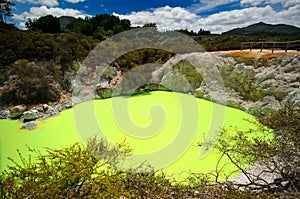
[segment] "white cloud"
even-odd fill
[[[122,19],[126,19],[125,18],[130,20],[132,25],[135,26],[142,26],[147,23],[156,23],[159,29],[162,30],[180,29],[182,28],[193,29],[195,25],[200,18],[200,17],[193,13],[192,13],[185,9],[180,7],[174,7],[164,6],[166,7],[162,7],[146,11],[134,12],[131,13],[127,15],[120,15],[116,13],[112,13],[117,16],[118,16]],[[199,29],[201,28],[198,25]]]
[[[288,7],[293,6],[300,5],[300,0],[288,0],[286,1],[282,1],[283,6]]]
[[[263,21],[266,22],[271,22],[267,19],[269,19],[271,15],[272,17],[276,16],[276,13],[271,6],[265,6],[267,7],[260,8],[254,7],[237,10],[226,11],[211,15],[201,21],[205,29],[212,30],[210,31],[220,33],[234,28],[247,26],[252,24],[255,23]]]
[[[25,22],[20,22],[19,25],[21,27],[25,27]]]
[[[218,33],[227,31],[234,28],[243,27],[256,23],[261,22],[272,24],[278,24],[282,23],[296,26],[300,27],[300,5],[294,6],[284,10],[279,11],[275,11],[270,5],[263,7],[252,7],[239,10],[235,10],[223,12],[211,15],[201,21],[204,28]]]
[[[125,18],[130,20],[133,26],[141,26],[147,23],[157,23],[159,30],[170,30],[186,28],[189,30],[197,31],[201,28],[211,31],[213,33],[221,33],[233,29],[233,28],[244,27],[255,23],[262,22],[273,24],[284,23],[300,27],[300,4],[278,11],[275,10],[269,5],[262,7],[251,7],[217,13],[204,18],[197,15],[181,7],[171,7],[167,6],[146,11],[137,12],[133,12],[127,15],[120,15],[113,13],[123,19]]]
[[[84,2],[86,0],[64,0],[67,2],[71,3],[75,3]]]
[[[27,3],[30,4],[36,4],[43,5],[51,7],[58,6],[59,4],[57,0],[16,0],[17,2],[27,4]]]
[[[213,10],[215,8],[219,6],[226,5],[234,2],[238,2],[240,0],[198,0],[198,2],[192,5],[190,8],[193,12],[197,12]]]
[[[242,0],[240,1],[241,5],[249,5],[253,6],[264,5],[272,5],[279,4],[286,8],[288,7],[295,6],[300,4],[300,0]]]
[[[72,16],[77,18],[79,17],[84,18],[90,15],[87,15],[81,11],[79,10],[67,8],[64,9],[60,8],[49,8],[45,6],[40,6],[42,7],[31,7],[29,12],[24,12],[21,14],[16,14],[12,17],[17,20],[24,21],[28,19],[29,18],[33,19],[38,18],[42,16],[49,15],[58,16],[56,17],[65,16]],[[20,26],[23,25],[24,25],[23,22],[20,22]]]
[[[286,10],[283,10],[277,13],[276,16],[270,16],[270,23],[276,19],[276,22],[279,23],[283,23],[298,26],[296,27],[300,27],[300,14],[299,16],[300,10],[300,4],[297,5],[292,7],[290,7]]]
[[[241,0],[240,3],[242,5],[249,5],[256,6],[261,4],[266,0]]]

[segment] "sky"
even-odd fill
[[[141,26],[147,23],[156,23],[160,30],[167,30],[186,29],[198,32],[201,28],[217,34],[239,27],[245,27],[254,23],[263,22],[271,24],[288,24],[300,27],[300,0],[172,0],[102,0],[11,0],[16,4],[12,9],[14,16],[9,20],[20,28],[25,28],[25,23],[28,18],[32,19],[51,14],[58,17],[63,16],[71,16],[84,18],[87,16],[89,17],[104,13],[117,15],[122,19],[130,19],[132,26]]]

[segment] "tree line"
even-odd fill
[[[51,15],[44,16],[37,19],[31,19],[29,18],[25,24],[27,29],[31,31],[39,30],[45,33],[51,33],[72,32],[82,34],[88,36],[93,36],[93,38],[102,40],[108,37],[130,29],[131,25],[130,21],[126,19],[121,19],[117,16],[106,14],[100,14],[102,15],[97,15],[93,17],[86,17],[85,19],[79,18],[68,18],[71,19],[65,23],[67,23],[65,27],[62,26],[60,20],[64,17],[58,18]]]
[[[75,32],[76,33],[83,34],[87,36],[93,36],[94,39],[104,40],[106,38],[124,31],[129,30],[136,27],[132,27],[130,20],[126,19],[121,19],[117,16],[106,14],[100,14],[95,16],[83,18],[63,17],[58,18],[54,16],[50,15],[44,16],[37,19],[27,19],[26,26],[27,29],[32,31],[39,30],[45,33]],[[190,31],[186,29],[181,29],[177,31],[187,35],[192,36],[206,35],[210,35],[210,31],[206,31],[201,28],[198,32]],[[147,27],[157,28],[156,23],[147,23],[142,26]]]

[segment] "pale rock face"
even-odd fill
[[[214,83],[213,79],[219,74],[208,70],[200,71],[201,75],[207,76],[210,81],[207,81],[198,88],[193,91],[197,97],[213,101],[247,111],[252,114],[256,115],[259,112],[266,114],[273,110],[277,109],[281,106],[281,102],[289,95],[298,91],[299,93],[300,83],[300,55],[287,55],[270,59],[265,62],[258,60],[253,62],[252,65],[248,63],[240,63],[230,56],[222,56],[222,54],[216,54],[214,57],[210,57],[218,68],[222,77],[224,88]],[[174,85],[175,77],[170,75],[170,68],[182,60],[184,60],[190,55],[177,55],[169,60],[160,68],[152,73],[153,79],[160,84]],[[204,59],[202,63],[204,65],[210,65],[208,61]],[[206,86],[207,82],[214,86]],[[200,54],[195,56],[202,56]]]

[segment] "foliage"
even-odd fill
[[[100,169],[113,158],[119,158],[122,154],[126,154],[128,150],[125,146],[120,146],[120,149],[112,148],[105,144],[103,140],[98,141],[99,146],[94,146],[95,141],[92,139],[89,146],[96,148],[100,146],[106,146],[100,151],[102,156],[99,162],[95,157],[91,155],[89,151],[78,144],[72,146],[61,150],[57,150],[47,149],[47,154],[41,154],[41,153],[30,148],[31,153],[36,156],[37,160],[33,162],[30,157],[28,161],[19,153],[21,160],[21,165],[13,160],[15,166],[10,167],[10,172],[6,172],[2,173],[1,191],[3,197],[8,198],[22,198],[26,197],[43,198],[75,198],[79,197],[84,198],[88,195],[96,195],[104,198],[107,193],[112,196],[118,194],[118,192],[124,189],[121,184],[110,187],[110,183],[117,181],[119,176],[121,177],[121,173],[108,168],[106,169]],[[90,186],[99,185],[99,189],[95,190]],[[111,152],[117,153],[120,156],[111,156]]]
[[[113,66],[119,69],[123,72],[127,72],[127,71],[140,65],[151,63],[158,64],[163,64],[173,56],[174,56],[174,53],[163,50],[150,48],[146,48],[148,49],[140,49],[129,52],[123,55],[113,62],[112,65]]]
[[[220,153],[220,160],[226,155],[236,167],[238,172],[242,172],[246,177],[248,182],[243,183],[237,182],[230,185],[236,189],[241,188],[253,192],[252,190],[269,193],[272,197],[279,196],[288,196],[292,198],[299,194],[300,190],[299,184],[300,180],[300,176],[299,172],[300,166],[300,141],[299,137],[300,123],[300,114],[299,103],[293,102],[295,103],[287,103],[279,110],[274,112],[268,116],[260,119],[263,125],[270,127],[271,129],[261,126],[259,129],[239,132],[234,135],[227,133],[230,131],[224,130],[221,132],[220,139],[215,147]],[[214,175],[216,179],[223,173],[223,168],[219,168]],[[256,167],[256,171],[246,170],[247,166],[254,163]]]
[[[96,43],[92,38],[74,33],[69,33],[51,34],[47,33],[23,31],[12,28],[6,24],[5,29],[1,29],[0,34],[0,81],[1,93],[0,91],[1,104],[7,105],[20,103],[23,104],[48,103],[50,101],[57,101],[64,89],[67,93],[70,89],[70,78],[65,79],[71,74],[75,73],[77,69],[75,62],[83,60],[91,50],[95,47]]]
[[[190,84],[192,88],[192,89],[196,90],[195,89],[199,88],[203,80],[202,76],[201,75],[192,64],[185,60],[184,60],[173,66],[173,69],[178,69],[179,73],[183,75],[185,78]]]
[[[193,30],[190,31],[186,29],[184,29],[176,30],[179,32],[185,34],[189,36],[198,36],[205,35],[209,35],[211,34],[210,31],[207,31],[201,28],[200,29],[198,32],[194,32]]]
[[[113,15],[105,14],[100,14],[102,15],[97,15],[90,18],[83,19],[81,18],[75,19],[70,22],[67,26],[65,30],[67,32],[75,32],[80,34],[84,34],[88,36],[92,36],[96,39],[103,40],[115,34],[117,34],[123,31],[129,30],[131,28],[131,24],[129,20],[125,19],[119,19],[119,17]]]
[[[300,135],[299,137],[300,129],[300,106],[299,102],[286,102],[283,108],[270,114],[268,117],[262,118],[260,120],[264,125],[268,126],[274,130],[275,136],[275,142],[274,146],[270,150],[270,156],[275,158],[276,163],[275,167],[277,172],[282,176],[277,181],[278,185],[285,181],[285,184],[283,188],[288,189],[295,191],[300,192]]]
[[[155,23],[147,23],[142,26],[144,27],[148,27],[157,28],[157,24]]]
[[[75,17],[69,16],[61,16],[60,18],[59,16],[60,29],[63,33],[64,32],[68,24],[75,19]]]
[[[56,34],[52,34],[37,32],[23,31],[15,29],[12,30],[7,28],[8,29],[1,29],[0,34],[0,66],[4,67],[14,62],[19,59],[38,60],[55,60],[57,64],[59,64],[67,60],[62,61],[62,59],[68,59],[68,64],[72,64],[72,60],[83,60],[88,53],[95,47],[96,41],[89,37],[88,37],[74,33],[64,34],[66,33]]]
[[[43,66],[39,66],[27,60],[19,60],[12,65],[9,70],[8,74],[8,78],[3,84],[2,91],[0,95],[1,104],[27,104],[46,103],[50,101],[55,101],[59,99],[60,95],[60,90],[59,86],[55,80],[55,76],[60,74],[55,74],[55,67],[53,69],[54,71],[50,71],[50,66],[47,68]]]
[[[30,30],[40,30],[45,33],[59,33],[60,31],[60,22],[58,18],[51,15],[49,15],[41,17],[38,19],[31,20],[30,17],[25,24],[29,31]]]
[[[6,23],[6,17],[10,17],[14,15],[12,13],[11,11],[11,7],[15,5],[15,3],[9,0],[0,0],[0,23],[4,23],[2,22]]]
[[[179,195],[185,198],[195,196],[191,189],[181,185],[174,185],[167,179],[165,175],[150,168],[141,172],[141,167],[126,172],[114,169],[115,165],[130,153],[130,149],[124,144],[119,144],[115,147],[108,144],[105,140],[93,138],[90,141],[87,149],[78,144],[59,150],[47,149],[46,153],[42,154],[32,149],[29,149],[36,159],[34,162],[31,157],[28,161],[19,153],[21,160],[21,164],[14,161],[15,165],[10,167],[8,172],[6,171],[0,175],[0,197],[3,198],[119,198],[123,197],[138,198],[177,198]]]

